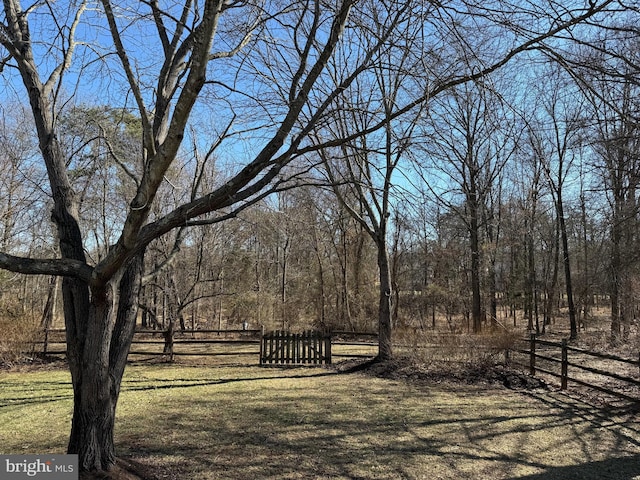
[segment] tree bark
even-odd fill
[[[110,470],[115,463],[115,449],[113,439],[113,433],[115,410],[115,403],[111,393],[112,380],[109,375],[109,345],[112,332],[110,326],[112,318],[114,295],[113,284],[109,283],[103,287],[92,289],[86,320],[80,328],[67,333],[69,354],[80,361],[72,369],[72,381],[74,393],[74,407],[68,453],[79,455],[80,469],[84,471]]]
[[[474,200],[469,207],[472,209],[469,228],[471,255],[471,278],[472,300],[472,327],[474,333],[480,333],[482,328],[482,314],[480,274],[480,250],[479,229],[477,213],[477,205],[475,201],[475,192],[474,195]]]
[[[391,317],[392,307],[392,286],[390,266],[385,239],[378,239],[377,245],[378,255],[379,279],[380,287],[379,285],[378,333],[379,347],[378,360],[384,361],[393,358],[392,337],[392,321]]]
[[[90,302],[87,306],[88,314],[81,330],[68,331],[68,356],[82,360],[71,369],[74,395],[74,407],[68,453],[79,455],[80,471],[109,471],[114,467],[116,458],[114,439],[115,412],[127,358],[135,328],[143,256],[142,252],[132,259],[118,281],[113,281],[100,288],[93,288]]]
[[[576,339],[578,334],[577,329],[577,324],[575,306],[573,296],[572,276],[571,272],[567,230],[564,215],[563,201],[560,188],[558,188],[557,193],[556,206],[560,230],[561,240],[563,252],[563,260],[565,275],[566,289],[570,327],[570,339]]]

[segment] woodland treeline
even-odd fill
[[[493,327],[522,326],[542,333],[551,321],[571,323],[574,333],[591,317],[595,306],[610,311],[612,339],[627,341],[636,316],[640,275],[638,253],[638,187],[640,183],[640,137],[639,130],[638,39],[620,30],[599,41],[617,55],[578,50],[563,62],[537,54],[480,81],[459,85],[395,131],[397,164],[381,163],[379,147],[359,145],[362,157],[356,168],[339,164],[343,151],[330,160],[318,154],[297,160],[294,170],[272,194],[217,222],[192,222],[152,242],[146,252],[138,321],[148,328],[239,327],[243,322],[267,328],[377,330],[379,276],[375,245],[364,221],[386,192],[393,327],[477,331]],[[61,139],[82,204],[86,254],[96,263],[106,255],[132,191],[128,168],[140,154],[138,119],[124,108],[83,104],[67,108],[60,117],[64,134]],[[21,104],[3,108],[0,160],[2,251],[43,257],[57,255],[54,227],[46,216],[51,194],[43,186],[46,173],[32,159],[38,155],[32,127]],[[3,315],[27,316],[41,324],[62,324],[57,277],[16,275],[1,270]],[[160,199],[151,215],[160,216],[189,199],[199,185],[216,182],[225,169],[212,150],[203,152],[196,136],[164,178]],[[474,313],[474,294],[479,298],[480,310]]]

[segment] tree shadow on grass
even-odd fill
[[[582,464],[570,466],[556,467],[550,467],[539,473],[530,475],[513,477],[511,480],[633,480],[640,477],[640,455],[632,455],[634,456],[613,458],[600,461],[587,462]]]
[[[33,404],[47,403],[64,400],[68,400],[73,398],[71,381],[39,381],[30,385],[34,391],[34,395],[25,395],[24,387],[24,383],[15,381],[4,381],[1,386],[4,391],[0,403],[0,408],[7,407],[23,406]]]
[[[557,394],[533,393],[530,399],[511,392],[505,402],[500,391],[485,392],[463,387],[443,393],[436,387],[407,387],[396,382],[364,379],[331,374],[317,383],[278,384],[279,377],[236,379],[239,389],[218,390],[173,400],[175,408],[143,421],[160,426],[150,435],[141,423],[121,438],[124,455],[150,466],[158,478],[190,478],[243,480],[247,478],[274,479],[456,479],[611,479],[630,480],[639,473],[640,434],[628,425],[632,417],[608,416],[606,411],[596,411]],[[252,380],[275,380],[265,386],[253,384]],[[305,374],[285,378],[312,378]],[[575,465],[556,467],[557,462]],[[131,417],[123,423],[140,421]],[[490,403],[495,396],[498,407]]]
[[[130,391],[161,390],[167,389],[171,390],[178,389],[186,389],[194,387],[205,386],[230,384],[246,382],[255,382],[275,380],[281,380],[281,377],[273,376],[255,376],[253,377],[231,378],[212,378],[208,379],[204,378],[199,379],[189,378],[158,378],[139,380],[128,380],[123,383],[122,392]],[[304,379],[336,375],[336,373],[328,371],[322,373],[312,372],[307,375],[303,374],[287,375],[286,379]]]
[[[34,404],[46,404],[52,402],[73,399],[73,393],[71,381],[37,381],[37,394],[31,395],[24,395],[25,382],[13,381],[6,381],[2,383],[2,388],[13,390],[0,399],[0,407],[24,406]],[[165,378],[134,379],[124,378],[121,391],[144,391],[186,389],[194,387],[226,384],[231,383],[251,382],[277,380],[281,376],[251,376],[253,377],[231,378]],[[319,374],[316,368],[310,370],[306,373],[285,376],[292,379],[299,379],[335,375],[337,372],[326,370]]]

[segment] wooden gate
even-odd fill
[[[331,335],[313,331],[308,331],[300,334],[281,331],[276,331],[263,335],[261,344],[260,355],[260,364],[331,364]]]

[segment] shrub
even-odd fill
[[[398,353],[411,357],[417,362],[427,365],[434,364],[443,364],[474,365],[481,366],[502,363],[505,359],[505,351],[513,349],[517,341],[521,338],[521,333],[499,330],[480,335],[466,334],[453,334],[428,330],[412,329],[395,331],[395,343],[399,346]]]
[[[36,348],[35,342],[40,339],[41,335],[38,319],[23,312],[18,308],[14,308],[10,305],[0,305],[0,366],[7,367],[32,360],[35,354]]]

